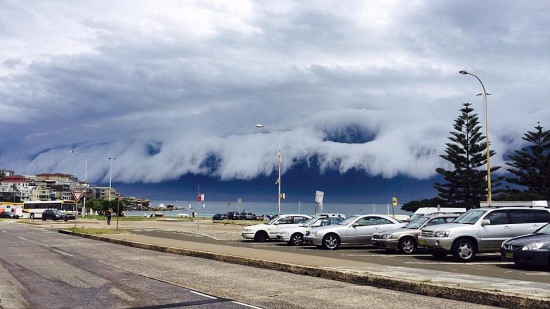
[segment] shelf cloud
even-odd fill
[[[488,89],[490,141],[497,152],[495,164],[503,165],[508,153],[521,145],[523,134],[538,124],[548,128],[550,116],[549,57],[550,6],[547,2],[483,1],[442,2],[438,1],[350,1],[342,2],[310,1],[108,1],[77,2],[67,1],[7,1],[0,2],[0,98],[0,166],[25,174],[45,172],[66,172],[82,178],[86,160],[88,181],[105,182],[109,176],[109,157],[116,157],[113,180],[126,183],[140,182],[153,183],[174,180],[186,174],[208,175],[224,180],[247,180],[272,174],[277,168],[277,151],[280,138],[284,173],[300,162],[314,162],[319,172],[360,170],[371,176],[425,179],[435,176],[435,169],[446,164],[441,158],[453,122],[464,102],[470,102],[483,121],[481,86],[475,78],[458,74],[463,68],[478,75]],[[279,131],[254,127],[259,123]]]

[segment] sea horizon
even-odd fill
[[[194,211],[198,217],[206,216],[211,216],[217,213],[226,213],[232,211],[243,212],[251,212],[257,215],[273,215],[278,213],[278,202],[241,202],[243,203],[220,201],[207,201],[201,202],[195,201],[173,200],[151,200],[149,206],[158,208],[161,204],[165,206],[171,205],[177,207],[177,210],[171,211],[165,211],[165,215],[170,216],[176,216],[180,213],[187,213],[191,215]],[[394,207],[390,204],[342,203],[336,203],[324,204],[322,209],[315,203],[306,203],[302,202],[294,203],[281,202],[281,213],[286,214],[295,213],[313,215],[320,212],[340,213],[348,216],[360,214],[410,215],[413,213],[402,210],[400,205]],[[145,211],[142,213],[149,213],[153,211]]]

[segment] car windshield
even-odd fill
[[[362,216],[356,215],[349,217],[346,219],[338,223],[338,225],[348,225],[353,222],[357,220],[357,219]]]
[[[463,214],[454,220],[452,223],[467,224],[475,224],[487,211],[488,210],[478,209],[474,209],[476,210],[471,210]]]
[[[278,216],[280,215],[277,215],[274,217],[265,224],[269,225],[273,225],[276,221],[278,221],[280,217]]]
[[[428,217],[417,217],[417,218],[403,226],[403,228],[412,229],[418,229],[424,225],[430,218]]]
[[[543,234],[550,235],[550,223],[547,224],[536,231],[535,233],[539,234]]]

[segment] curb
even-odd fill
[[[509,308],[550,308],[550,301],[526,296],[505,294],[497,291],[491,291],[481,290],[464,287],[453,287],[437,285],[427,282],[419,282],[370,274],[358,273],[285,263],[276,262],[244,257],[180,248],[160,246],[94,235],[83,234],[61,229],[60,233],[132,247],[162,252],[208,259],[235,264],[286,272],[295,274],[304,275],[349,283],[376,287],[427,296],[436,297],[485,305]]]

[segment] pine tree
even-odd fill
[[[486,152],[486,141],[485,137],[481,132],[481,127],[477,115],[472,113],[473,111],[469,103],[464,103],[461,110],[461,114],[454,122],[454,132],[449,133],[453,136],[449,137],[450,143],[446,143],[446,147],[445,155],[441,155],[442,158],[450,162],[453,166],[455,170],[446,170],[442,168],[437,168],[436,172],[444,177],[445,183],[435,183],[434,188],[439,192],[438,196],[445,201],[448,206],[459,207],[463,207],[468,209],[479,206],[480,201],[484,200],[487,193],[486,170],[484,167],[487,161]],[[492,167],[490,171],[496,171],[501,167]],[[492,150],[489,155],[493,156],[496,153]],[[498,182],[493,184],[498,187]]]
[[[534,131],[528,131],[522,139],[530,143],[520,150],[516,150],[510,157],[511,161],[506,163],[510,168],[506,169],[516,177],[507,177],[507,182],[521,186],[526,187],[525,192],[543,199],[550,200],[550,130],[544,130],[539,122]]]

